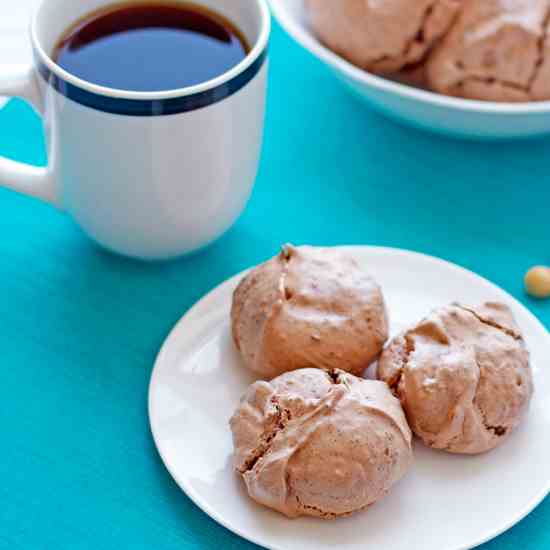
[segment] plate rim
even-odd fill
[[[288,550],[280,545],[267,547],[257,536],[247,534],[237,526],[229,523],[184,481],[174,472],[162,449],[153,421],[153,395],[156,376],[161,367],[166,353],[176,339],[180,329],[194,312],[214,297],[215,294],[244,276],[254,267],[252,266],[224,280],[209,291],[201,298],[193,304],[175,324],[166,337],[156,357],[150,377],[148,388],[147,408],[150,431],[157,451],[166,469],[176,484],[197,507],[219,524],[238,536],[263,548],[268,548],[272,550]],[[363,245],[339,245],[322,248],[334,248],[350,250],[356,250],[409,257],[434,264],[472,278],[509,297],[530,320],[536,327],[549,336],[548,330],[536,316],[521,302],[501,287],[484,277],[468,269],[450,261],[431,255],[407,249],[381,246]],[[493,529],[483,537],[459,546],[450,546],[439,550],[470,550],[495,538],[507,531],[529,515],[550,493],[550,475],[548,481],[526,506],[519,512],[512,517],[504,521],[503,525]]]

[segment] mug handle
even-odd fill
[[[13,161],[0,156],[0,185],[7,188],[26,195],[34,197],[58,207],[57,196],[54,179],[49,169]],[[30,65],[0,65],[0,96],[17,97],[24,99],[40,113],[41,100],[40,91],[36,80],[35,71]]]

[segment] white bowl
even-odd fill
[[[356,95],[383,113],[398,121],[444,134],[472,138],[488,138],[493,139],[531,137],[550,133],[550,101],[525,103],[521,104],[475,101],[452,98],[392,81],[369,73],[356,67],[325,47],[317,40],[308,24],[303,0],[270,0],[272,12],[282,26],[297,42],[327,65]]]

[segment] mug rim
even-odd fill
[[[42,0],[34,9],[31,19],[30,31],[32,46],[39,56],[40,60],[51,73],[63,81],[93,94],[118,99],[150,101],[159,101],[195,95],[215,89],[231,81],[243,73],[262,57],[267,47],[271,30],[271,15],[266,0],[254,0],[260,11],[260,33],[254,45],[244,59],[227,71],[214,78],[195,85],[175,89],[149,92],[125,90],[98,85],[78,77],[67,71],[55,62],[45,51],[37,36],[38,18],[42,5],[49,0]],[[114,0],[111,4],[116,4],[116,0]],[[201,0],[194,0],[197,4]]]

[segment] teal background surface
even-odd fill
[[[280,243],[343,244],[372,244],[406,248],[445,258],[480,273],[513,294],[550,327],[550,303],[528,299],[523,293],[522,276],[532,264],[550,264],[550,139],[496,144],[450,140],[399,126],[370,111],[348,94],[322,65],[300,49],[275,26],[272,42],[270,88],[263,159],[254,194],[242,218],[220,241],[197,255],[167,264],[144,264],[110,255],[93,246],[67,216],[35,201],[1,189],[0,193],[0,315],[2,364],[0,370],[0,542],[1,550],[64,550],[143,549],[168,550],[256,548],[208,519],[178,488],[163,467],[150,436],[146,407],[148,382],[156,354],[170,328],[195,301],[231,275],[276,253]],[[13,100],[0,114],[0,154],[35,164],[46,163],[40,121],[25,103]],[[508,533],[483,546],[483,550],[550,550],[550,501],[550,497]]]

